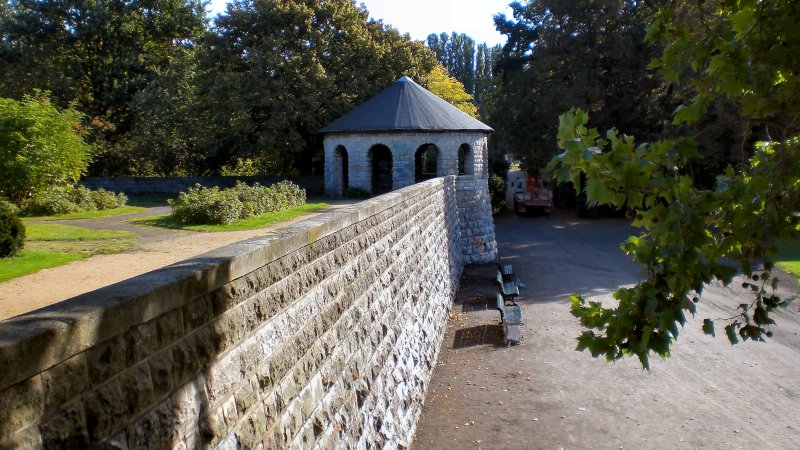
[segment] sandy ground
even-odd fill
[[[773,316],[779,322],[767,344],[748,342],[732,347],[721,332],[714,338],[701,334],[702,318],[730,317],[730,310],[747,300],[738,279],[731,288],[716,286],[706,290],[699,305],[697,318],[688,322],[668,360],[652,359],[650,372],[644,372],[636,359],[609,364],[573,350],[581,327],[570,314],[568,295],[579,292],[595,300],[611,301],[610,293],[618,286],[635,283],[641,271],[617,247],[632,230],[621,220],[588,221],[558,214],[550,218],[508,218],[495,222],[500,252],[527,285],[522,291],[525,343],[510,348],[503,345],[499,314],[488,305],[496,289],[492,283],[495,268],[491,265],[467,267],[433,375],[413,446],[417,449],[521,449],[597,449],[735,448],[800,449],[800,314],[797,303]],[[796,283],[790,275],[782,273],[783,286],[796,294]]]
[[[139,235],[136,249],[128,252],[106,255],[98,255],[62,266],[48,269],[0,283],[0,320],[35,310],[108,285],[193,257],[223,246],[263,234],[268,231],[347,205],[342,202],[336,205],[332,205],[317,213],[307,215],[255,230],[229,232],[207,233],[180,231],[131,224],[126,222],[136,217],[160,214],[170,211],[168,207],[148,208],[147,212],[125,215],[102,219],[63,221],[68,225],[107,229],[129,230]]]

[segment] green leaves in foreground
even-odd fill
[[[775,294],[778,282],[772,275],[770,261],[776,252],[775,241],[794,237],[800,227],[800,220],[794,212],[800,209],[800,139],[758,144],[747,168],[738,173],[730,170],[722,177],[717,189],[712,191],[697,188],[683,170],[697,153],[691,139],[679,139],[636,145],[633,139],[610,130],[603,139],[596,130],[587,128],[588,116],[579,109],[562,115],[559,145],[564,151],[549,167],[559,181],[571,181],[578,185],[585,176],[587,201],[591,204],[625,208],[641,232],[622,243],[621,248],[645,269],[646,278],[634,287],[618,289],[614,294],[617,304],[609,306],[586,300],[579,295],[572,297],[571,312],[587,330],[578,338],[577,350],[588,350],[596,357],[604,356],[607,362],[635,355],[645,369],[649,368],[649,356],[651,352],[663,357],[669,356],[671,346],[684,326],[688,315],[694,316],[705,285],[715,280],[729,286],[738,271],[748,278],[741,286],[752,294],[753,302],[731,306],[729,317],[703,319],[702,330],[714,337],[716,322],[724,323],[725,333],[732,344],[748,340],[761,341],[772,335],[770,329],[775,323],[770,313],[791,303],[792,299],[782,299]]]

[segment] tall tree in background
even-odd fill
[[[380,22],[369,19],[367,11],[350,0],[307,0],[269,1],[241,1],[230,5],[227,14],[219,17],[201,60],[199,94],[202,100],[200,114],[207,118],[208,125],[202,139],[207,153],[206,170],[212,170],[239,158],[255,158],[266,173],[318,173],[321,168],[321,139],[317,130],[405,74],[419,80],[436,66],[435,57],[428,49]]]
[[[91,139],[100,146],[93,172],[124,171],[128,168],[118,166],[125,163],[115,156],[115,142],[130,129],[132,122],[130,100],[162,71],[167,69],[175,56],[184,47],[189,46],[205,32],[203,2],[199,0],[146,0],[134,2],[119,0],[16,0],[3,3],[0,17],[0,95],[18,99],[37,88],[51,92],[53,101],[63,107],[76,100],[79,110],[88,116],[93,131]]]
[[[322,163],[320,127],[344,113],[406,74],[462,109],[475,113],[462,84],[446,74],[428,48],[378,21],[370,20],[367,11],[352,0],[243,0],[232,3],[211,29],[206,29],[202,0],[144,0],[136,3],[119,0],[0,0],[0,95],[19,98],[36,88],[51,92],[54,103],[64,106],[75,100],[77,109],[86,114],[90,138],[98,153],[90,173],[96,175],[178,175],[230,173],[236,167],[247,167],[248,173],[275,174],[321,173]]]
[[[476,46],[474,40],[465,34],[452,33],[431,34],[427,37],[426,44],[434,53],[437,59],[450,75],[463,84],[465,91],[473,96],[473,101],[478,109],[479,116],[486,119],[488,110],[484,102],[495,90],[496,86],[494,74],[494,68],[501,52],[501,46],[489,47],[484,43]]]
[[[455,78],[463,84],[467,93],[475,95],[475,41],[470,37],[465,34],[453,32],[448,36],[446,32],[440,35],[430,34],[427,38],[427,45],[435,54],[438,61],[448,70],[449,74]]]
[[[496,92],[500,81],[496,75],[496,66],[502,53],[502,47],[498,45],[491,47],[484,43],[478,45],[476,51],[474,100],[479,112],[480,117],[490,121],[493,116],[492,112],[496,102]]]
[[[534,169],[543,167],[556,151],[558,115],[575,105],[591,112],[594,122],[601,126],[615,126],[627,133],[635,133],[645,139],[657,137],[667,122],[673,106],[665,86],[646,66],[658,51],[644,42],[646,26],[653,12],[651,1],[611,0],[600,2],[588,0],[531,0],[526,2],[512,3],[513,19],[500,15],[495,17],[496,28],[508,38],[497,66],[502,78],[502,87],[491,123],[496,127],[500,147],[522,160],[525,166]]]

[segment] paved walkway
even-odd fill
[[[619,249],[619,243],[634,230],[618,219],[590,221],[557,214],[550,218],[507,218],[495,222],[500,252],[527,285],[522,291],[525,341],[521,346],[504,347],[498,312],[487,305],[494,299],[494,266],[470,266],[465,272],[418,427],[414,449],[465,449],[578,448],[585,449],[750,448],[797,449],[800,442],[800,319],[797,303],[774,316],[778,324],[768,344],[748,342],[732,347],[723,335],[713,339],[700,332],[703,317],[721,317],[747,299],[736,281],[733,288],[713,287],[706,290],[699,305],[697,319],[690,320],[668,360],[653,359],[651,372],[643,372],[636,359],[609,364],[573,350],[581,328],[569,312],[569,294],[580,292],[594,300],[611,301],[610,293],[619,285],[633,284],[641,272]],[[784,272],[783,285],[796,292],[795,281]]]

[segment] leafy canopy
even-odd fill
[[[588,113],[576,108],[559,117],[558,146],[565,152],[549,164],[558,180],[578,182],[585,175],[588,202],[628,209],[642,233],[627,240],[621,247],[646,268],[647,278],[632,288],[622,288],[614,293],[619,305],[610,308],[577,295],[572,298],[572,312],[587,329],[578,339],[578,349],[612,360],[635,354],[647,369],[651,351],[666,358],[688,314],[694,314],[705,284],[715,280],[729,285],[739,269],[749,278],[741,285],[753,293],[753,302],[732,306],[730,318],[704,318],[702,328],[705,333],[714,336],[720,323],[731,344],[750,339],[761,341],[772,335],[770,312],[793,301],[776,296],[777,281],[771,271],[777,240],[796,238],[800,227],[800,132],[797,125],[800,107],[800,31],[797,27],[800,11],[793,2],[780,0],[745,1],[726,0],[658,11],[646,37],[665,46],[662,55],[651,63],[670,84],[688,86],[695,96],[675,112],[674,124],[694,125],[701,123],[711,104],[722,99],[735,108],[735,122],[745,129],[755,142],[743,141],[741,151],[749,155],[746,164],[737,169],[730,167],[718,177],[715,189],[700,189],[690,176],[692,162],[699,157],[695,139],[707,130],[700,129],[692,135],[637,144],[632,137],[620,135],[612,128],[602,138],[596,129],[587,129]]]
[[[657,55],[657,50],[643,42],[655,0],[638,1],[624,0],[589,1],[585,0],[531,0],[511,3],[513,17],[495,16],[496,28],[508,38],[496,67],[503,83],[489,123],[497,130],[499,145],[520,160],[527,169],[542,169],[554,155],[558,116],[573,105],[591,113],[595,123],[602,127],[615,126],[624,131],[649,139],[657,136],[674,108],[669,91],[646,66],[648,61]]]
[[[0,98],[0,197],[5,197],[18,204],[53,185],[75,182],[85,171],[91,159],[91,148],[83,139],[84,129],[81,125],[82,115],[72,108],[58,110],[46,96],[35,97],[25,96],[22,101],[4,98]]]

